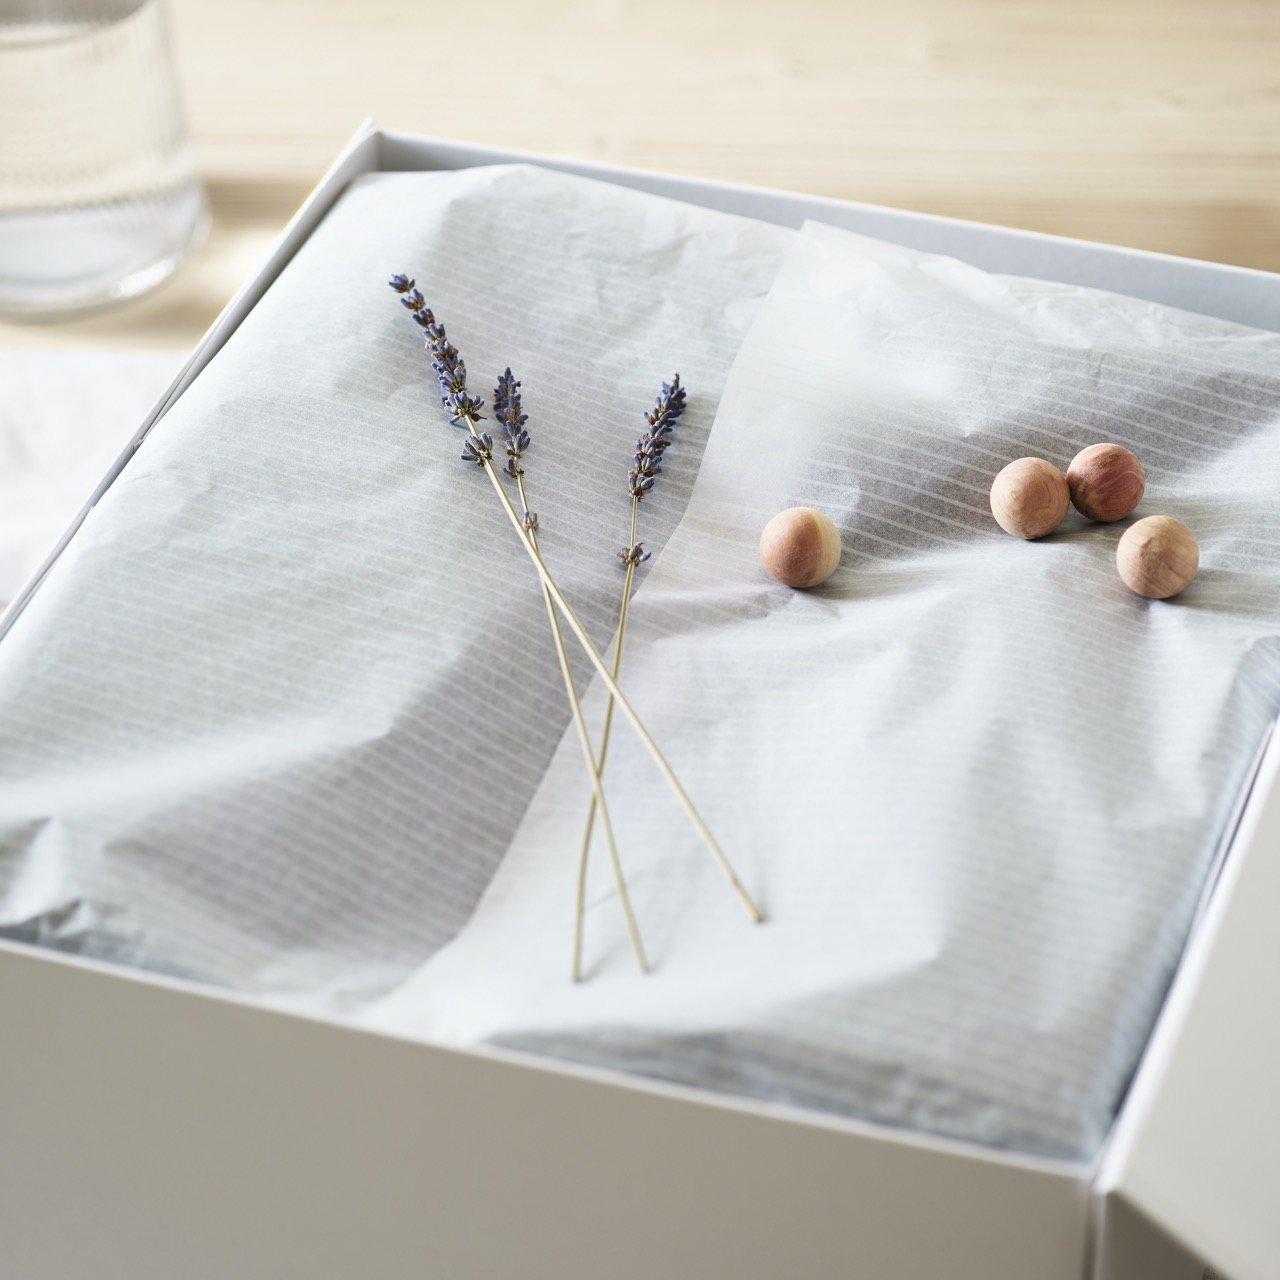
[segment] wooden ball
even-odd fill
[[[1125,531],[1117,545],[1116,560],[1118,572],[1127,587],[1138,595],[1153,599],[1166,599],[1184,590],[1195,579],[1198,569],[1198,546],[1192,531],[1179,520],[1166,516],[1151,516],[1138,521]]]
[[[1145,474],[1139,459],[1123,446],[1112,443],[1101,443],[1087,447],[1077,454],[1068,468],[1067,477],[1071,501],[1079,511],[1091,520],[1102,522],[1116,521],[1130,514],[1141,500],[1145,487]]]
[[[819,585],[832,575],[839,564],[842,549],[839,531],[828,516],[812,508],[794,507],[775,515],[766,525],[761,535],[759,545],[761,561],[768,572],[781,583],[790,587],[804,589]]]
[[[1046,460],[1033,457],[1024,457],[1010,463],[998,473],[992,485],[990,499],[992,513],[1000,527],[1012,535],[1030,540],[1044,536],[1057,528],[1066,516],[1070,501],[1067,480],[1059,470]]]

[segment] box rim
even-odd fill
[[[156,987],[202,1001],[223,1004],[409,1046],[450,1057],[480,1059],[627,1090],[725,1112],[748,1115],[879,1143],[890,1143],[978,1164],[991,1162],[1080,1186],[1089,1186],[1095,1161],[1078,1161],[989,1147],[974,1141],[940,1136],[786,1103],[738,1095],[497,1045],[452,1046],[421,1035],[376,1025],[339,1012],[311,1010],[194,980],[0,937],[0,957],[12,954],[141,986]]]
[[[1251,280],[1280,281],[1280,272],[1101,241],[942,214],[932,214],[913,209],[728,180],[706,178],[683,173],[597,161],[536,151],[513,152],[489,145],[383,128],[371,116],[363,123],[374,129],[380,141],[379,172],[415,172],[382,165],[388,146],[423,145],[449,150],[470,150],[520,156],[520,160],[496,161],[492,163],[528,163],[559,170],[565,166],[590,169],[603,180],[631,177],[662,182],[691,189],[711,187],[745,197],[796,198],[834,209],[854,209],[870,213],[886,213],[913,224],[951,227],[984,232],[995,232],[1021,241],[1056,244],[1199,270]],[[1275,324],[1280,332],[1280,315]]]

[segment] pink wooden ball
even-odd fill
[[[1000,527],[1012,535],[1029,540],[1039,538],[1055,530],[1066,516],[1070,500],[1067,480],[1059,470],[1046,460],[1033,457],[1024,457],[1011,462],[998,473],[991,487],[990,504],[993,515]]]
[[[1067,472],[1071,501],[1079,511],[1091,520],[1102,522],[1116,521],[1130,514],[1141,500],[1145,487],[1145,474],[1139,459],[1123,446],[1112,443],[1101,443],[1084,448],[1072,461]]]
[[[1198,546],[1192,531],[1179,520],[1166,516],[1151,516],[1137,521],[1124,532],[1117,545],[1116,562],[1119,575],[1129,589],[1146,598],[1165,599],[1178,594],[1195,579],[1198,569]]]
[[[761,535],[759,545],[760,558],[767,571],[780,582],[790,587],[801,589],[817,586],[828,579],[835,571],[841,558],[841,541],[839,531],[829,517],[814,508],[794,507],[775,515],[766,525]]]

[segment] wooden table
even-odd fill
[[[900,0],[890,3],[786,0],[457,0],[171,0],[192,128],[213,199],[215,230],[199,256],[157,294],[118,312],[61,326],[0,327],[0,343],[190,346],[236,286],[255,269],[278,229],[362,118],[427,134],[827,194],[1280,270],[1280,3],[1264,0]]]

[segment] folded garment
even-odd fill
[[[1210,869],[1280,701],[1280,337],[1083,289],[989,275],[960,264],[812,225],[797,242],[734,365],[689,506],[630,611],[624,681],[769,918],[752,928],[631,736],[616,731],[605,781],[655,975],[633,974],[603,859],[597,850],[590,982],[566,985],[567,859],[583,828],[571,743],[563,743],[484,901],[461,934],[372,1014],[384,1026],[421,1029],[459,1044],[491,1042],[1057,1157],[1089,1158],[1102,1141],[1145,1043]],[[1104,440],[1126,444],[1145,462],[1149,488],[1137,514],[1169,513],[1199,534],[1202,572],[1179,600],[1143,601],[1121,585],[1113,561],[1122,526],[1092,524],[1074,513],[1054,537],[1028,544],[1000,532],[987,505],[992,477],[1012,458],[1038,454],[1064,468],[1079,448]],[[845,563],[826,587],[796,594],[762,574],[756,542],[766,520],[795,503],[821,507],[842,527]]]

